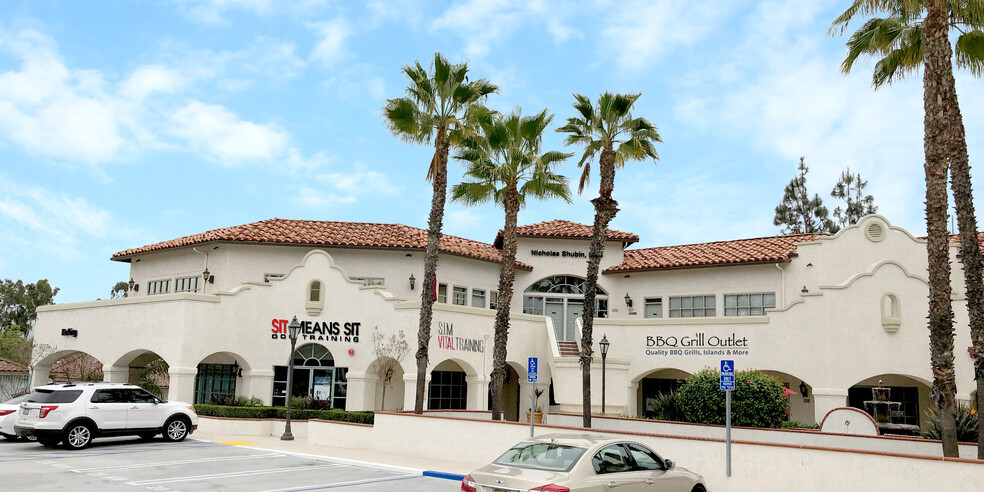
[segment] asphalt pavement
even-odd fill
[[[0,441],[0,491],[126,491],[147,490],[163,492],[206,491],[296,492],[325,490],[358,491],[450,492],[460,490],[460,481],[423,476],[420,469],[355,461],[263,448],[250,441],[216,442],[192,438],[179,443],[165,442],[159,438],[148,442],[133,438],[96,439],[89,448],[79,451],[47,448],[33,442]]]

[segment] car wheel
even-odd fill
[[[706,490],[702,485],[698,484],[692,490],[692,492],[706,492]]]
[[[143,440],[148,441],[146,440],[151,440],[158,434],[156,433],[143,433],[138,436]]]
[[[65,447],[71,450],[77,450],[85,448],[91,444],[93,436],[93,429],[87,424],[79,423],[70,425],[66,431],[63,440]]]
[[[172,417],[165,423],[164,428],[163,437],[166,441],[175,442],[181,441],[185,439],[189,432],[189,425],[186,419],[179,417]]]

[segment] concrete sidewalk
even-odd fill
[[[310,444],[303,438],[297,438],[293,441],[283,441],[279,437],[265,436],[207,433],[196,432],[189,438],[241,446],[315,456],[326,457],[354,464],[365,463],[376,466],[391,467],[400,471],[435,472],[441,474],[464,475],[488,463],[473,463],[445,460],[439,460],[394,453],[387,453],[374,450],[339,447]]]

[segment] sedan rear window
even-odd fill
[[[547,443],[524,442],[513,447],[493,462],[500,465],[551,471],[569,471],[584,452],[584,448]]]
[[[58,391],[38,389],[30,394],[26,401],[33,403],[73,403],[81,394],[83,390],[70,390]]]

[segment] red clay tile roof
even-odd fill
[[[535,224],[516,227],[518,237],[544,237],[578,239],[590,239],[592,235],[592,226],[564,220],[553,220]],[[609,229],[606,236],[610,240],[619,240],[629,243],[639,242],[639,236],[635,234]],[[502,242],[502,230],[500,230],[493,243],[497,248],[501,248]]]
[[[399,224],[387,224],[300,220],[274,218],[263,221],[215,230],[119,252],[112,256],[112,260],[127,261],[133,255],[218,241],[225,242],[235,242],[371,248],[425,249],[427,242],[427,230]],[[493,262],[501,262],[501,251],[489,244],[444,234],[439,243],[439,250],[444,253]],[[532,270],[531,266],[517,261],[517,268]]]
[[[814,240],[819,234],[790,235],[674,246],[659,247],[624,251],[624,262],[620,265],[607,269],[604,273],[672,269],[702,266],[741,264],[785,261],[795,250],[798,243]]]
[[[11,374],[26,374],[29,372],[27,366],[15,362],[8,359],[0,358],[0,373]]]

